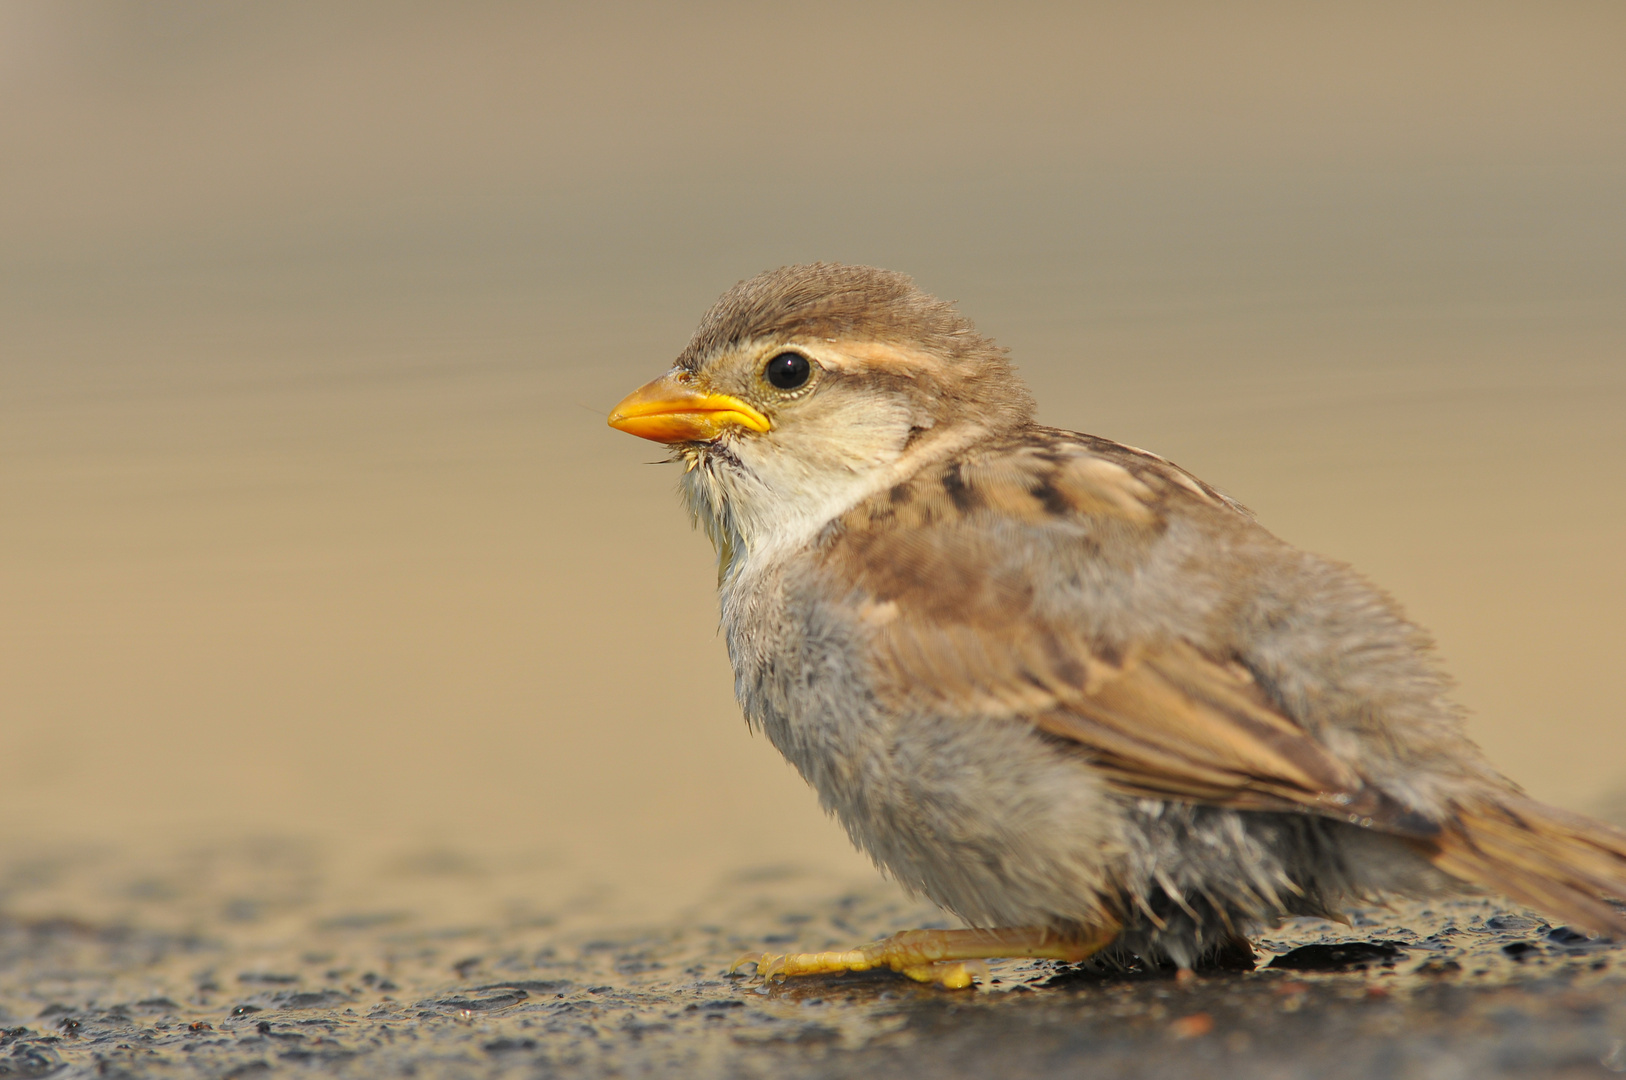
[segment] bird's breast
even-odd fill
[[[736,695],[750,725],[762,731],[829,803],[850,798],[859,762],[873,755],[886,736],[887,718],[878,711],[871,687],[869,628],[859,617],[819,598],[820,585],[798,571],[793,558],[777,565],[747,564],[723,590],[723,629],[735,675]]]

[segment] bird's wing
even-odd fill
[[[1110,786],[1124,793],[1244,808],[1305,810],[1404,833],[1427,834],[1434,828],[1376,789],[1275,704],[1243,663],[1187,638],[1154,633],[1123,633],[1089,616],[1087,597],[1130,588],[1178,513],[1199,512],[1252,529],[1240,508],[1165,461],[1103,441],[1054,431],[927,471],[840,519],[826,548],[825,564],[848,578],[849,593],[874,631],[877,690],[897,708],[1024,719],[1081,754]]]

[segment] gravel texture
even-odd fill
[[[1301,919],[1258,940],[1256,969],[1215,971],[1181,983],[1165,972],[1108,972],[1043,962],[998,962],[978,990],[950,992],[878,973],[764,984],[751,975],[725,972],[744,951],[830,948],[942,918],[880,884],[850,892],[787,870],[738,874],[691,911],[644,926],[608,919],[590,897],[546,912],[509,903],[504,913],[470,919],[435,917],[435,900],[405,877],[366,889],[339,888],[321,862],[295,845],[264,844],[140,862],[88,855],[12,857],[0,873],[0,1077],[579,1076],[1373,1077],[1380,1078],[1584,1077],[1626,1072],[1626,999],[1622,949],[1483,900],[1361,912],[1348,927]],[[436,880],[443,897],[481,886],[449,871]]]

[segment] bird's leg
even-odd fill
[[[742,965],[755,962],[760,977],[781,980],[796,975],[827,974],[887,968],[920,982],[933,982],[952,989],[970,987],[973,974],[986,971],[980,960],[996,958],[1032,958],[1079,962],[1097,952],[1115,940],[1119,928],[1114,925],[1069,936],[1045,928],[1015,928],[905,931],[851,950],[792,954],[747,954],[730,966],[730,973]]]

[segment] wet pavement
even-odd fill
[[[262,843],[160,858],[87,854],[15,856],[0,866],[0,1077],[613,1076],[1387,1077],[1435,1080],[1509,1076],[1599,1077],[1626,1071],[1626,980],[1622,949],[1478,899],[1360,913],[1348,927],[1301,919],[1257,940],[1257,969],[1209,972],[1186,984],[1160,972],[1107,972],[1044,962],[999,962],[976,991],[945,991],[881,973],[769,983],[726,969],[744,951],[832,948],[942,919],[879,883],[851,888],[785,869],[738,873],[689,910],[640,924],[619,919],[590,890],[545,910],[508,897],[483,909],[467,895],[490,885],[444,858],[360,886],[299,844]]]

